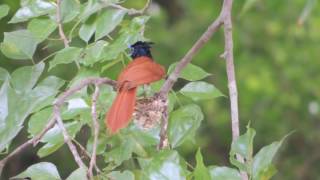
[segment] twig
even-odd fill
[[[222,10],[220,14],[217,18],[208,28],[187,53],[179,62],[174,70],[169,76],[161,88],[159,94],[166,97],[172,87],[179,77],[179,74],[180,76],[182,70],[189,64],[196,53],[203,47],[205,43],[207,43],[215,32],[220,28],[223,23],[223,16],[224,12]],[[160,140],[159,147],[160,147],[167,142],[163,142],[166,140],[164,134],[168,134],[167,133],[168,118],[163,118],[162,121],[161,131],[160,136]]]
[[[5,165],[8,161],[9,160],[14,156],[25,150],[25,149],[31,145],[35,146],[39,143],[40,139],[44,136],[46,132],[54,126],[55,122],[55,118],[51,118],[51,119],[45,127],[40,133],[18,147],[12,152],[10,154],[0,161],[0,177],[2,173],[2,171]]]
[[[90,160],[91,158],[91,156],[89,152],[78,142],[76,140],[72,139],[73,143],[77,146],[79,146],[77,147],[81,149],[80,150],[86,157],[86,158]],[[100,173],[101,171],[97,165],[95,163],[94,167],[95,165],[95,169],[97,173]]]
[[[216,20],[212,23],[204,33],[197,41],[187,53],[179,62],[174,70],[169,76],[167,80],[165,82],[160,91],[161,94],[168,94],[168,93],[172,87],[179,77],[180,74],[183,69],[184,68],[189,64],[196,53],[202,48],[205,43],[207,43],[212,36],[220,27],[223,23],[221,13]]]
[[[160,142],[158,146],[158,149],[161,150],[167,148],[169,145],[167,133],[168,121],[168,108],[167,106],[163,107],[165,108],[163,112],[162,119],[163,119],[161,123],[160,138]]]
[[[54,116],[56,119],[59,126],[62,131],[64,139],[73,155],[74,158],[79,167],[84,168],[86,167],[78,153],[76,148],[72,142],[72,139],[68,133],[62,121],[60,113],[60,109],[63,104],[67,98],[68,97],[81,89],[86,86],[90,84],[95,84],[97,85],[105,83],[115,87],[116,83],[116,82],[107,78],[87,78],[73,88],[68,90],[59,96],[57,100],[53,103],[54,109]]]
[[[128,14],[131,15],[139,15],[144,14],[144,13],[149,6],[150,6],[151,2],[151,0],[148,0],[144,7],[143,8],[139,10],[135,9],[128,9],[120,5],[116,4],[111,4],[108,6],[115,8],[127,11]]]
[[[65,34],[63,30],[63,26],[61,20],[61,12],[60,8],[61,6],[61,0],[57,0],[56,16],[58,25],[59,33],[61,39],[63,40],[64,44],[65,47],[69,47],[69,41]]]
[[[93,168],[96,164],[96,151],[98,142],[99,128],[99,123],[97,118],[96,105],[97,100],[99,95],[99,87],[100,86],[96,85],[94,95],[93,93],[92,100],[92,105],[91,110],[93,126],[92,128],[94,129],[94,139],[93,143],[92,152],[90,163],[88,170],[88,177],[91,179],[93,179],[93,174],[92,172]]]
[[[68,133],[65,127],[64,126],[60,113],[60,106],[56,104],[54,104],[53,112],[56,119],[57,123],[59,127],[62,131],[62,134],[64,138],[65,144],[66,142],[76,162],[80,168],[84,168],[85,169],[86,167],[77,151],[76,147],[75,146],[72,142],[72,139]]]
[[[232,141],[234,141],[239,138],[239,124],[238,99],[238,95],[236,81],[234,64],[233,49],[232,23],[232,21],[231,17],[233,0],[224,0],[223,6],[224,16],[224,28],[225,50],[224,57],[226,60],[226,67],[228,82],[228,86],[230,99],[231,119],[232,137]],[[236,157],[240,162],[244,163],[244,160],[242,156],[236,153]],[[245,172],[241,172],[241,175],[243,180],[247,180],[248,176]]]

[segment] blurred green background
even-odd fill
[[[256,151],[263,146],[279,139],[291,131],[296,131],[287,139],[275,161],[278,172],[274,179],[291,179],[311,180],[320,178],[320,108],[320,32],[320,3],[315,0],[283,0],[279,1],[253,0],[236,1],[234,2],[233,15],[234,54],[239,97],[241,132],[245,132],[245,127],[249,121],[256,130],[255,147]],[[181,59],[188,50],[218,15],[222,4],[222,0],[154,0],[148,11],[151,17],[145,30],[146,36],[155,43],[153,50],[153,55],[156,60],[167,67],[172,63]],[[202,147],[205,163],[209,165],[229,165],[228,155],[231,142],[231,131],[229,107],[229,99],[226,97],[200,103],[206,116],[196,138],[196,144]],[[192,62],[201,67],[212,74],[206,80],[212,83],[224,93],[228,95],[225,61],[218,57],[223,53],[224,46],[223,33],[221,29],[195,57]],[[76,167],[66,147],[44,159],[56,164],[60,173],[65,176],[71,172]],[[26,152],[13,159],[8,166],[6,175],[15,175],[31,164],[40,160],[35,155],[36,150],[29,148],[31,152]],[[0,39],[3,40],[3,33],[20,28],[21,24],[6,24],[19,6],[19,0],[1,0],[1,2],[10,5],[10,14],[0,21]],[[76,72],[69,69],[75,66],[60,66],[49,72],[68,80]],[[27,62],[9,60],[0,53],[0,66],[12,71]],[[193,144],[186,144],[178,149],[192,163],[197,146]],[[124,6],[139,8],[143,7],[145,0],[127,0]],[[23,131],[12,146],[16,146],[26,140],[27,133]],[[121,65],[112,67],[114,72],[109,74],[113,79],[119,71]],[[174,88],[179,89],[185,82],[179,81]],[[45,53],[35,56],[46,57]]]

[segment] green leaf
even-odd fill
[[[212,99],[217,97],[224,96],[214,85],[202,81],[198,81],[196,82],[191,82],[184,86],[180,91],[182,94],[190,98],[195,101],[201,100]]]
[[[96,17],[94,16],[92,17],[90,17],[86,22],[82,24],[80,28],[79,33],[80,38],[86,42],[88,42],[94,33],[95,33],[96,29]]]
[[[115,148],[110,151],[109,151],[104,154],[105,162],[109,163],[112,162],[117,166],[121,165],[122,162],[131,158],[134,147],[134,142],[127,138],[125,139],[124,139],[120,146],[119,146]]]
[[[5,120],[0,122],[0,151],[2,151],[5,147],[9,146],[10,142],[19,132],[23,127],[24,120],[32,113],[36,110],[52,104],[52,101],[48,101],[54,96],[58,93],[58,89],[63,85],[63,81],[59,79],[52,76],[48,77],[42,81],[36,86],[34,86],[38,79],[41,73],[44,65],[40,63],[35,66],[24,67],[20,68],[13,72],[11,81],[12,87],[8,86],[8,115]],[[22,82],[26,88],[24,89],[19,83],[22,78],[25,82]],[[30,88],[34,88],[31,91]]]
[[[98,138],[96,153],[98,155],[102,154],[104,153],[108,142],[107,140],[108,140],[105,135],[99,135]],[[91,136],[86,145],[86,148],[89,153],[92,153],[93,142],[94,138],[95,137]]]
[[[101,40],[94,43],[89,45],[89,46],[84,52],[85,55],[81,58],[80,63],[84,64],[86,66],[90,66],[97,62],[98,61],[100,57],[104,47],[108,45],[108,42]]]
[[[108,8],[101,12],[97,19],[96,28],[95,40],[97,40],[107,35],[115,29],[121,22],[123,18],[127,12],[124,10],[118,9]]]
[[[6,118],[8,115],[8,95],[9,83],[7,79],[2,85],[0,91],[0,103],[1,101],[0,106],[0,122],[4,122]]]
[[[147,21],[150,18],[147,16],[138,16],[140,17],[135,17],[131,22],[129,26],[129,28],[122,28],[121,31],[122,32],[118,38],[108,46],[105,47],[101,56],[101,57],[103,61],[116,59],[120,53],[125,51],[128,47],[130,45],[140,40],[144,40],[144,38],[141,33],[141,31],[144,27],[144,25]]]
[[[118,171],[114,171],[110,172],[107,176],[111,179],[120,180],[134,180],[135,178],[134,174],[130,171],[126,170],[122,172]]]
[[[10,75],[8,71],[5,69],[1,67],[0,68],[0,82],[3,81],[3,82],[7,80],[8,79],[10,79]]]
[[[40,133],[44,128],[49,121],[52,114],[52,108],[50,107],[51,108],[46,108],[32,115],[28,123],[28,131],[33,137]]]
[[[9,7],[9,6],[5,4],[1,4],[3,5],[0,5],[0,21],[3,17],[7,16],[8,13],[10,8]]]
[[[23,1],[22,3],[22,7],[20,8],[9,22],[10,23],[16,23],[26,21],[30,19],[30,18],[37,17],[43,15],[50,14],[54,14],[55,12],[56,7],[54,3],[49,1],[43,0],[30,0],[26,1]]]
[[[230,162],[237,167],[242,170],[248,171],[249,167],[252,162],[253,156],[252,158],[253,152],[253,141],[256,133],[254,129],[250,128],[248,124],[247,128],[247,132],[246,133],[242,135],[237,139],[231,144],[230,157]],[[245,160],[247,163],[246,165],[240,162],[235,158],[236,154],[240,154],[241,156],[245,158]]]
[[[272,166],[272,161],[275,155],[283,142],[288,135],[287,135],[284,137],[279,141],[274,142],[271,144],[263,147],[254,157],[252,167],[252,175],[254,180],[258,180],[262,179],[262,176],[271,176],[275,173],[275,169]]]
[[[203,119],[203,115],[199,106],[194,104],[189,104],[191,105],[184,106],[175,111],[173,111],[170,115],[169,123],[168,128],[168,135],[169,141],[173,148],[174,148],[180,145],[185,141],[189,139],[193,138],[196,131],[199,127]]]
[[[61,2],[61,19],[63,23],[66,23],[72,21],[80,12],[80,2],[76,0],[64,0],[62,1]]]
[[[202,180],[207,179],[207,180],[211,179],[210,176],[208,169],[206,168],[203,162],[203,158],[201,154],[200,148],[199,148],[196,154],[196,163],[197,163],[193,173],[194,173],[195,180]]]
[[[52,61],[50,61],[49,66],[49,70],[56,66],[56,65],[63,64],[67,64],[73,62],[73,61],[77,61],[79,57],[82,50],[81,48],[73,47],[68,47],[61,50],[57,53]]]
[[[39,42],[41,42],[45,40],[57,27],[57,23],[54,21],[50,19],[34,19],[30,21],[27,28],[37,40]]]
[[[66,180],[87,180],[87,170],[84,168],[79,168],[77,169],[70,174]]]
[[[20,93],[25,92],[30,92],[37,82],[44,69],[45,65],[43,62],[41,62],[34,66],[25,66],[18,69],[13,72],[11,76],[11,83],[13,87],[16,91]]]
[[[148,166],[144,167],[142,171],[144,178],[142,179],[155,180],[163,179],[168,180],[185,180],[186,178],[186,172],[185,165],[182,165],[182,161],[180,158],[179,154],[175,151],[171,151],[167,150],[169,151],[162,151],[156,154],[155,155],[151,161],[149,162]]]
[[[23,178],[27,178],[27,177],[33,180],[41,180],[39,179],[46,180],[59,180],[61,179],[56,167],[54,164],[47,162],[41,162],[36,164],[35,164],[27,168],[25,171],[14,177],[12,177],[12,179]]]
[[[36,49],[38,42],[38,38],[34,37],[32,33],[27,30],[16,30],[18,31],[9,32],[5,32],[4,35],[4,40],[1,44],[1,50],[3,54],[9,58],[16,59],[32,59],[34,53]]]
[[[197,81],[207,77],[207,76],[211,75],[198,66],[194,65],[190,63],[182,70],[182,71],[180,75],[180,79],[181,78],[191,81]],[[168,74],[172,73],[174,70],[177,64],[178,63],[172,63],[168,69]]]
[[[44,157],[51,154],[61,147],[64,143],[62,132],[58,125],[55,125],[54,127],[47,132],[41,140],[41,142],[46,143],[46,144],[39,149],[37,153],[40,158]],[[76,121],[72,121],[72,122],[65,123],[65,126],[69,134],[73,139],[77,133],[81,129],[82,125],[82,124]]]
[[[216,180],[240,180],[242,179],[239,171],[235,169],[227,167],[209,166],[211,167],[208,167],[210,173],[211,179]]]

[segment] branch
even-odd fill
[[[162,119],[163,119],[161,123],[160,138],[160,142],[158,146],[158,149],[161,150],[169,146],[168,138],[167,134],[168,120],[168,109],[167,105],[163,108],[165,108],[162,115]]]
[[[99,86],[96,85],[94,95],[93,93],[92,100],[92,105],[91,110],[93,125],[92,124],[92,129],[94,129],[94,138],[92,152],[90,163],[88,171],[88,177],[91,179],[93,179],[93,174],[92,172],[93,168],[96,164],[96,151],[98,142],[99,128],[99,123],[97,119],[96,104],[99,94]]]
[[[65,144],[66,142],[76,162],[80,168],[86,168],[86,166],[83,162],[80,156],[77,151],[76,147],[75,146],[72,142],[72,139],[68,133],[65,127],[64,126],[60,113],[60,106],[56,104],[54,104],[54,108],[53,110],[54,116],[56,119],[57,123],[59,127],[62,131],[62,133],[64,138]]]
[[[167,80],[165,82],[160,91],[161,94],[168,94],[168,93],[172,87],[179,77],[179,74],[180,76],[182,70],[189,64],[194,56],[210,39],[215,32],[220,28],[223,23],[221,14],[224,12],[221,12],[221,13],[218,17],[208,28],[204,33],[197,41],[187,53],[179,62],[174,70],[169,76]]]
[[[239,138],[239,133],[238,100],[238,95],[236,81],[234,64],[233,49],[232,23],[231,17],[232,7],[233,0],[224,0],[223,6],[224,18],[224,30],[225,48],[224,57],[226,60],[226,68],[228,81],[228,85],[230,100],[231,117],[232,137],[232,141],[234,141]],[[244,160],[242,156],[236,153],[236,157],[240,162],[244,163]],[[248,176],[245,172],[241,172],[241,175],[243,180],[247,180]]]
[[[56,15],[58,26],[60,38],[62,39],[65,47],[69,47],[69,41],[66,36],[63,30],[63,26],[61,20],[61,9],[60,11],[61,4],[61,0],[57,0],[57,4]]]
[[[86,167],[81,158],[75,146],[72,142],[72,139],[64,126],[60,113],[60,109],[63,104],[67,98],[84,87],[90,84],[94,84],[98,85],[104,83],[108,84],[114,87],[115,87],[116,83],[115,81],[105,78],[87,78],[80,83],[76,86],[75,87],[68,90],[59,96],[57,100],[54,103],[54,116],[56,119],[59,126],[62,131],[65,143],[67,143],[68,146],[75,160],[79,167],[84,168]]]

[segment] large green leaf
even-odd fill
[[[242,170],[247,171],[250,169],[250,163],[252,163],[253,155],[253,141],[256,133],[254,129],[250,128],[248,124],[247,128],[247,132],[239,137],[239,138],[232,142],[231,146],[230,155],[230,162],[237,167]],[[235,158],[236,154],[238,154],[245,158],[247,164],[244,164],[240,162]]]
[[[210,74],[205,71],[201,68],[197,66],[190,63],[182,70],[182,71],[179,77],[190,81],[197,81],[202,79],[210,75]],[[168,69],[168,74],[171,74],[175,68],[177,64],[178,63],[172,63]]]
[[[9,72],[5,69],[1,67],[0,68],[0,83],[2,81],[3,82],[10,78],[10,76]]]
[[[253,180],[259,180],[263,178],[261,177],[265,177],[269,178],[275,173],[275,169],[272,164],[272,161],[278,150],[283,142],[287,136],[286,136],[279,141],[273,142],[272,144],[265,146],[254,156],[252,166],[252,174]]]
[[[198,81],[196,82],[191,82],[184,86],[180,91],[182,94],[194,100],[195,101],[209,99],[211,99],[222,96],[224,95],[213,85],[202,81]]]
[[[122,172],[118,171],[114,171],[110,172],[107,176],[111,179],[120,180],[135,180],[135,176],[134,175],[131,171],[126,170]]]
[[[46,108],[32,115],[28,123],[28,131],[30,135],[35,136],[42,131],[50,119],[50,118],[52,115],[52,108]]]
[[[16,23],[26,21],[31,18],[36,17],[43,15],[50,14],[54,14],[55,12],[56,7],[54,3],[49,1],[43,0],[30,0],[26,1],[23,1],[21,2],[22,6],[16,13],[13,17],[9,22],[10,23]]]
[[[63,23],[65,23],[69,22],[75,18],[80,12],[80,2],[76,0],[65,0],[61,1],[61,19]]]
[[[91,66],[92,65],[98,61],[100,57],[104,47],[108,45],[108,42],[101,40],[96,42],[92,44],[91,44],[86,48],[84,52],[84,56],[82,58],[81,56],[80,63],[81,63],[87,66]]]
[[[133,19],[130,24],[129,27],[121,29],[121,35],[113,42],[110,45],[105,47],[101,56],[102,60],[111,60],[117,58],[120,53],[125,51],[129,46],[139,40],[144,40],[144,38],[140,32],[144,27],[145,24],[149,18],[148,16],[138,16]]]
[[[0,21],[3,17],[7,16],[8,13],[10,8],[9,7],[9,6],[5,4],[1,4],[3,5],[0,5]]]
[[[36,49],[38,42],[38,38],[34,37],[32,33],[27,30],[16,30],[18,31],[9,32],[5,32],[4,35],[4,40],[1,44],[1,50],[3,54],[9,58],[16,59],[32,59],[34,53]]]
[[[4,122],[6,118],[8,115],[9,110],[8,109],[8,95],[9,83],[7,79],[2,85],[0,91],[0,103],[1,101],[0,106],[0,122]]]
[[[12,86],[18,93],[27,92],[31,91],[33,87],[34,87],[43,71],[45,66],[45,64],[41,62],[41,63],[38,64],[34,66],[25,66],[18,69],[13,72],[11,76],[11,82]]]
[[[96,29],[96,16],[93,16],[91,17],[86,21],[81,26],[79,30],[79,37],[86,42],[88,42],[94,33],[95,33]]]
[[[96,27],[96,31],[95,38],[97,40],[107,35],[115,29],[121,22],[123,18],[127,11],[119,9],[108,8],[104,10],[99,15],[97,19]]]
[[[203,162],[203,158],[201,154],[200,148],[199,148],[196,154],[196,163],[197,163],[193,173],[194,173],[194,176],[195,180],[202,180],[207,179],[207,180],[211,179],[210,176],[208,169],[206,168]]]
[[[56,167],[54,164],[47,162],[41,162],[36,164],[35,164],[27,168],[25,171],[14,177],[11,178],[15,179],[20,178],[24,179],[25,178],[29,178],[33,180],[59,180],[61,179]]]
[[[156,154],[155,155],[151,161],[142,170],[142,174],[143,178],[141,179],[156,180],[162,179],[167,180],[185,180],[186,178],[186,172],[185,165],[183,165],[179,155],[176,151],[171,151],[167,150],[169,151],[162,151]]]
[[[39,149],[37,153],[39,157],[44,157],[51,154],[61,147],[64,143],[64,140],[61,129],[57,126],[59,125],[55,125],[54,127],[47,132],[41,140],[41,142],[46,143],[46,144]],[[65,126],[69,134],[73,139],[77,133],[81,129],[82,125],[82,124],[76,121],[72,121],[72,122],[65,123]]]
[[[57,23],[53,20],[49,19],[45,19],[41,18],[42,19],[34,19],[30,21],[27,28],[38,41],[39,42],[41,42],[47,38],[57,27]]]
[[[199,106],[194,104],[189,104],[191,105],[184,106],[175,111],[173,111],[170,115],[169,123],[168,128],[168,136],[170,143],[172,147],[176,147],[182,144],[185,140],[193,138],[197,129],[198,129],[203,119],[203,115]]]
[[[29,66],[31,67],[26,67],[20,68],[13,72],[14,76],[12,78],[14,82],[12,87],[8,87],[7,95],[8,105],[8,115],[4,120],[0,122],[0,151],[9,146],[11,141],[19,132],[22,129],[24,121],[28,116],[36,110],[49,105],[53,102],[47,100],[50,99],[58,93],[58,89],[63,85],[63,81],[56,78],[49,77],[40,82],[37,86],[32,87],[38,79],[41,72],[36,72],[39,71],[39,67]],[[24,79],[25,86],[34,88],[32,90],[28,89],[29,88],[24,89],[17,83],[20,79]],[[21,72],[30,72],[32,75],[25,77],[27,75]],[[39,64],[36,66],[44,66]]]
[[[211,167],[208,167],[210,174],[212,180],[240,180],[242,179],[239,171],[235,169],[227,167],[209,166]]]
[[[67,64],[76,61],[78,61],[78,59],[82,50],[81,48],[75,47],[68,47],[63,49],[58,52],[57,53],[52,61],[50,61],[49,66],[49,70],[56,66],[60,64]]]
[[[66,180],[87,180],[87,170],[83,168],[79,168],[77,169],[70,174]]]

